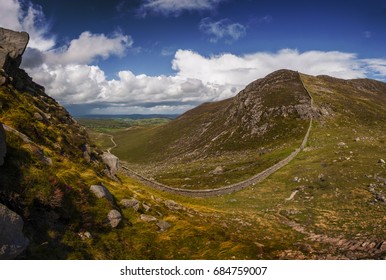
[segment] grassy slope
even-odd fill
[[[308,119],[299,119],[297,115],[289,112],[287,117],[282,117],[280,109],[284,106],[293,106],[303,102],[309,102],[309,97],[303,88],[297,73],[289,71],[278,71],[272,75],[252,83],[236,97],[218,102],[207,103],[187,112],[175,120],[161,126],[149,127],[140,127],[117,131],[112,134],[118,146],[114,152],[119,158],[128,162],[132,168],[167,185],[185,188],[214,188],[238,182],[246,179],[269,167],[287,156],[300,145],[308,126]],[[264,134],[254,134],[250,131],[269,124]],[[255,117],[258,113],[255,104],[261,104],[262,115],[259,120]],[[225,171],[218,175],[211,173],[220,165]]]
[[[314,258],[355,257],[352,253],[333,245],[311,241],[302,234],[284,224],[287,219],[298,223],[309,232],[320,233],[329,237],[343,236],[349,240],[384,240],[384,229],[386,225],[386,208],[384,204],[374,200],[374,194],[370,192],[369,185],[373,184],[378,192],[384,193],[384,186],[375,177],[386,177],[385,165],[378,163],[380,158],[386,159],[385,140],[385,94],[384,85],[361,84],[372,91],[358,91],[358,81],[347,82],[323,77],[318,78],[302,75],[305,84],[313,96],[316,107],[326,109],[329,113],[314,123],[308,146],[299,156],[286,167],[280,170],[261,183],[234,194],[213,198],[183,198],[167,194],[163,194],[144,187],[138,187],[145,192],[166,199],[170,198],[206,213],[209,218],[201,225],[197,242],[204,240],[210,244],[221,246],[214,249],[210,245],[207,253],[195,253],[194,257],[230,257],[226,253],[233,248],[233,254],[238,258]],[[182,227],[178,233],[182,238],[180,246],[186,243],[185,235],[189,240],[189,233]],[[299,190],[291,201],[287,200],[295,190]],[[224,244],[220,241],[223,235],[225,239]],[[221,232],[213,233],[214,228]],[[294,177],[301,179],[295,182]],[[342,147],[341,142],[347,144]],[[253,251],[244,251],[248,248]]]

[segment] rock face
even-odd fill
[[[113,176],[115,175],[119,168],[119,159],[115,155],[108,153],[103,153],[102,155],[102,159],[103,161],[107,166],[109,170],[110,175]]]
[[[93,185],[90,187],[90,191],[98,198],[105,198],[111,202],[113,202],[113,197],[112,195],[106,187],[101,185]]]
[[[29,241],[24,235],[22,231],[24,223],[22,219],[19,215],[12,211],[2,204],[0,204],[0,259],[13,259],[26,249],[29,243]]]
[[[6,155],[6,143],[5,132],[2,123],[0,123],[0,165],[1,167],[4,163],[4,159]]]
[[[19,68],[22,60],[22,56],[26,48],[29,41],[29,37],[28,33],[24,32],[18,32],[2,28],[0,28],[0,86],[8,82],[13,84],[17,89],[22,90],[27,90],[31,92],[40,92],[45,90],[42,86],[35,84],[25,71]]]
[[[108,214],[108,216],[107,216],[110,226],[113,228],[117,227],[122,219],[122,217],[119,211],[115,210],[111,210]]]
[[[0,69],[4,69],[5,72],[10,76],[14,76],[15,72],[19,67],[21,63],[23,54],[29,41],[29,37],[28,33],[24,32],[18,32],[6,29],[0,28]]]

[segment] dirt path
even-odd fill
[[[110,151],[118,146],[114,140],[114,137],[112,135],[104,134],[109,137],[110,137],[111,143],[112,141],[113,146],[107,149],[107,153],[111,153],[112,152]]]
[[[227,194],[232,193],[238,191],[262,181],[269,176],[280,169],[285,166],[297,156],[302,149],[306,146],[310,132],[311,132],[313,119],[312,112],[311,112],[309,126],[307,131],[299,148],[292,152],[289,156],[270,167],[250,178],[244,181],[230,185],[214,189],[196,190],[190,190],[178,188],[174,188],[149,179],[126,167],[124,162],[120,163],[121,171],[131,177],[133,177],[140,181],[144,184],[148,186],[159,190],[176,194],[184,196],[199,197],[203,197],[218,196]],[[310,103],[311,111],[313,110],[313,99],[311,95],[305,86],[299,75],[299,77],[302,83],[304,89],[310,97]]]

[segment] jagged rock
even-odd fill
[[[384,159],[379,159],[378,163],[383,164],[385,164],[386,163]]]
[[[144,214],[141,214],[140,219],[145,222],[150,222],[157,221],[157,218],[153,216]]]
[[[170,228],[172,226],[169,223],[163,220],[159,220],[161,221],[158,221],[156,225],[159,227],[161,233],[162,232],[163,232]]]
[[[119,168],[119,158],[112,154],[108,153],[103,153],[101,157],[102,157],[103,162],[106,164],[109,169],[110,175],[113,176],[115,175]]]
[[[1,167],[4,163],[4,159],[6,155],[6,138],[5,131],[3,127],[2,123],[0,123],[0,165]]]
[[[126,208],[131,208],[136,211],[138,211],[140,206],[140,202],[137,199],[133,198],[131,199],[122,199],[120,202],[121,205]]]
[[[116,210],[111,210],[108,214],[107,216],[110,226],[113,228],[117,227],[122,219],[122,216],[120,212]]]
[[[21,253],[28,247],[29,241],[23,233],[23,227],[24,223],[21,217],[16,213],[12,211],[2,204],[0,204],[0,259],[13,259]]]
[[[113,202],[113,197],[112,195],[106,187],[102,185],[93,185],[90,187],[90,191],[98,198],[105,198],[111,202]]]
[[[22,60],[22,56],[25,50],[29,40],[29,35],[25,32],[18,32],[2,28],[0,28],[0,69],[4,69],[5,72],[10,76],[14,76],[18,69],[20,65]]]

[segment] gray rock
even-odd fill
[[[223,174],[225,170],[224,169],[222,166],[217,166],[214,170],[209,173],[211,174],[218,175]]]
[[[140,206],[140,202],[137,199],[133,198],[131,199],[122,199],[120,202],[121,205],[126,208],[131,208],[136,211],[138,211]]]
[[[29,40],[29,35],[25,32],[18,32],[2,28],[0,28],[0,69],[2,68],[9,76],[13,76],[17,72],[22,60],[22,56],[25,50]]]
[[[92,239],[92,236],[90,232],[86,231],[84,232],[80,232],[78,233],[79,237],[83,240]]]
[[[164,201],[165,206],[168,208],[168,209],[176,211],[177,210],[181,210],[183,207],[179,204],[172,200],[168,200]]]
[[[122,216],[120,212],[116,210],[111,210],[108,214],[107,216],[110,226],[113,228],[117,227],[122,219]]]
[[[25,250],[29,244],[29,240],[25,236],[23,233],[23,227],[24,223],[21,217],[16,213],[12,211],[2,204],[0,204],[0,259],[13,259]]]
[[[153,216],[144,214],[141,214],[140,219],[145,222],[150,222],[157,221],[157,218]]]
[[[169,223],[163,220],[161,220],[156,224],[159,228],[161,233],[162,232],[163,232],[170,228],[172,226]]]
[[[113,202],[113,197],[112,195],[106,187],[102,185],[93,185],[90,187],[90,191],[98,198],[105,198],[111,202]]]
[[[43,121],[44,119],[40,113],[36,112],[34,114],[34,118],[39,121]]]
[[[7,150],[6,149],[6,138],[5,131],[3,127],[2,123],[0,123],[0,165],[1,167],[4,163],[4,159],[6,155]]]
[[[142,205],[146,212],[150,211],[151,209],[152,208],[148,205],[144,203],[142,203]]]
[[[119,168],[119,158],[112,154],[108,153],[103,153],[101,157],[102,157],[103,162],[105,163],[109,170],[111,176],[114,176],[118,170]]]

